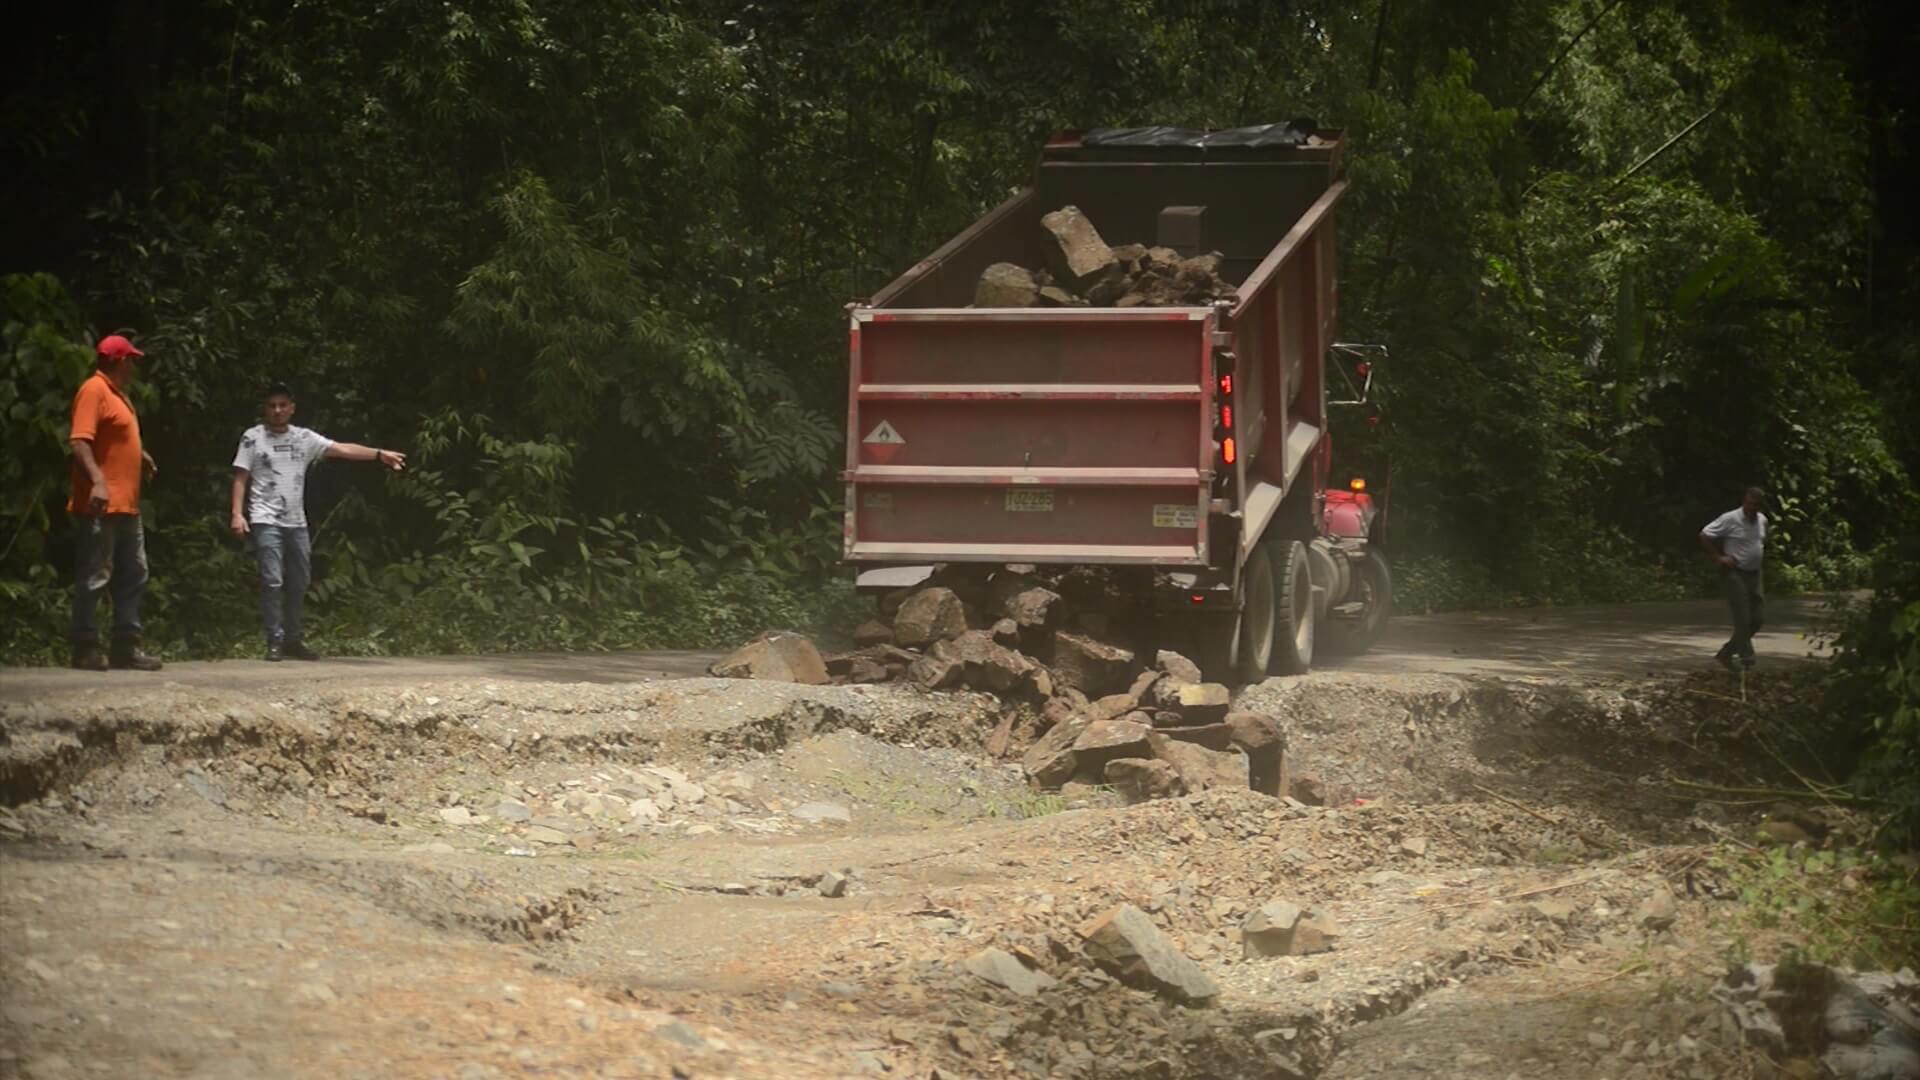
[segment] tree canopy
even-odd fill
[[[1341,209],[1343,336],[1390,345],[1396,548],[1410,602],[1420,606],[1678,596],[1703,584],[1692,534],[1749,482],[1773,492],[1785,583],[1805,587],[1862,582],[1869,549],[1899,529],[1920,459],[1909,131],[1911,26],[1890,1],[1471,0],[1467,3],[1040,0],[953,5],[565,0],[383,0],[343,5],[294,0],[123,1],[16,12],[0,151],[7,167],[5,548],[0,551],[7,656],[27,659],[56,646],[65,548],[63,414],[92,335],[127,328],[150,355],[145,424],[165,475],[151,493],[155,624],[168,648],[216,654],[247,635],[246,572],[219,527],[226,462],[269,377],[294,384],[303,420],[340,437],[415,448],[422,469],[391,481],[337,472],[316,489],[321,612],[344,644],[370,649],[702,643],[830,607],[845,358],[844,302],[871,292],[1023,183],[1052,130],[1147,123],[1224,127],[1307,115],[1350,132],[1353,193]]]

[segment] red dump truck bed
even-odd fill
[[[1340,133],[1320,130],[1293,147],[1098,147],[1069,134],[1048,145],[1033,186],[1010,199],[863,304],[851,305],[845,555],[866,566],[952,562],[1134,564],[1220,570],[1228,584],[1290,496],[1318,486],[1324,472],[1325,394],[1322,359],[1331,341],[1336,306],[1333,209],[1343,192]],[[1190,254],[1218,250],[1233,298],[1194,307],[971,308],[980,273],[998,261],[1039,268],[1047,263],[1042,215],[1068,205],[1079,207],[1111,245],[1165,243],[1175,225]]]

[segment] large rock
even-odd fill
[[[1108,761],[1126,758],[1148,758],[1151,754],[1148,737],[1152,730],[1148,725],[1125,719],[1093,720],[1078,736],[1073,745],[1076,761],[1076,774],[1102,769]]]
[[[863,647],[892,644],[894,640],[892,629],[885,623],[878,620],[868,620],[857,627],[852,634],[856,644]]]
[[[1077,928],[1088,956],[1123,983],[1152,991],[1182,1003],[1202,1004],[1219,995],[1219,988],[1196,963],[1182,954],[1172,940],[1155,926],[1149,916],[1132,905],[1124,904],[1111,908]]]
[[[1285,729],[1278,720],[1265,714],[1241,711],[1227,713],[1224,721],[1234,744],[1249,752],[1270,748],[1284,750],[1287,744]]]
[[[1337,923],[1325,912],[1303,908],[1284,900],[1273,900],[1251,912],[1242,923],[1243,952],[1248,958],[1288,955],[1306,955],[1331,950],[1342,933]]]
[[[1013,263],[1002,262],[993,264],[986,269],[977,283],[974,303],[974,307],[1031,307],[1037,302],[1041,288],[1028,270]]]
[[[1164,732],[1156,731],[1148,737],[1154,756],[1174,767],[1190,790],[1196,791],[1217,788],[1249,788],[1248,759],[1240,753],[1209,750],[1202,746],[1171,738]]]
[[[970,687],[1001,694],[1016,691],[1043,696],[1050,691],[1050,681],[1043,668],[1025,655],[996,643],[990,630],[969,630],[950,640],[937,642],[929,653],[930,658],[955,662],[961,666],[960,680]]]
[[[1227,687],[1220,683],[1182,683],[1177,689],[1178,711],[1190,722],[1198,724],[1214,723],[1224,719],[1231,704],[1231,694]]]
[[[1056,787],[1072,778],[1077,770],[1077,758],[1073,748],[1079,737],[1091,723],[1088,717],[1076,715],[1052,727],[1028,749],[1022,760],[1023,768],[1031,781],[1041,787]]]
[[[1177,771],[1168,763],[1158,760],[1134,758],[1123,758],[1107,762],[1103,771],[1105,780],[1117,790],[1128,803],[1138,803],[1153,799],[1178,797],[1187,794],[1187,787]]]
[[[1264,904],[1247,915],[1242,923],[1243,954],[1249,958],[1291,955],[1295,929],[1304,913],[1300,907],[1284,900],[1275,900]]]
[[[894,619],[893,632],[895,642],[902,646],[924,646],[940,640],[956,637],[967,630],[965,607],[959,596],[951,589],[943,587],[930,587],[915,593],[902,603]]]
[[[1022,628],[1036,628],[1052,625],[1060,615],[1062,599],[1060,594],[1037,584],[1028,575],[1004,573],[996,574],[990,585],[990,598],[991,609],[995,615],[1011,618]]]
[[[1129,650],[1101,642],[1087,636],[1063,631],[1056,631],[1053,638],[1054,649],[1053,668],[1058,680],[1065,685],[1075,687],[1093,698],[1126,690],[1130,683],[1134,654]]]
[[[1056,621],[1062,604],[1062,597],[1054,591],[1036,586],[1021,591],[1006,599],[1001,608],[1001,613],[1014,620],[1021,628],[1039,628],[1051,625]]]
[[[1052,239],[1048,256],[1049,263],[1064,282],[1084,291],[1092,284],[1119,277],[1121,270],[1119,261],[1088,218],[1076,207],[1069,205],[1043,216],[1040,223]]]
[[[1254,790],[1277,797],[1284,793],[1285,779],[1285,756],[1287,744],[1285,729],[1277,719],[1263,714],[1244,712],[1228,713],[1224,722],[1232,743],[1248,756],[1249,784]]]
[[[931,656],[924,656],[915,659],[906,669],[906,676],[917,685],[928,690],[942,689],[956,685],[960,682],[964,665],[954,659]]]
[[[1181,682],[1198,684],[1205,681],[1199,666],[1182,654],[1168,650],[1161,650],[1156,653],[1155,668]]]
[[[1295,955],[1307,955],[1332,950],[1343,935],[1343,929],[1330,914],[1319,910],[1309,910],[1295,926],[1293,947]]]
[[[1044,972],[1029,968],[1016,957],[1002,949],[989,947],[968,957],[964,964],[966,970],[983,980],[1011,991],[1019,996],[1032,996],[1056,984],[1056,980]]]
[[[857,656],[852,659],[847,676],[848,682],[858,684],[886,683],[891,678],[892,672],[884,663],[862,656]]]
[[[1101,697],[1091,702],[1083,711],[1097,720],[1105,720],[1116,719],[1139,711],[1136,703],[1127,694],[1114,694]],[[1151,724],[1151,716],[1139,718],[1144,723]]]
[[[1133,700],[1136,708],[1152,704],[1150,695],[1154,687],[1162,676],[1159,671],[1149,669],[1137,675],[1125,693]]]
[[[825,661],[813,643],[802,635],[784,632],[772,632],[761,635],[710,667],[710,674],[725,678],[743,678],[823,686],[830,681]]]

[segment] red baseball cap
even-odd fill
[[[133,357],[143,357],[144,353],[136,348],[125,336],[115,334],[101,338],[96,347],[97,355],[104,358],[121,359]]]

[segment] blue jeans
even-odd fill
[[[113,612],[113,640],[117,642],[137,642],[141,631],[139,608],[148,573],[141,517],[136,514],[113,514],[97,516],[73,515],[76,532],[76,566],[70,638],[75,645],[99,645],[97,604],[102,591],[111,593]]]
[[[311,548],[307,528],[254,524],[250,528],[258,564],[260,580],[260,609],[266,640],[270,643],[301,642],[301,617],[303,596],[310,579]]]

